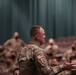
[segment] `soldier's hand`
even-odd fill
[[[74,64],[70,63],[65,61],[63,64],[65,70],[70,70],[75,68]]]

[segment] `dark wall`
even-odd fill
[[[29,35],[28,35],[27,31],[28,33],[29,23],[29,0],[0,0],[0,44],[2,44],[8,39],[12,37],[13,32],[18,31],[20,33],[20,37],[24,40],[26,41],[27,40]],[[26,34],[27,32],[27,36]]]
[[[7,39],[11,38],[14,31],[18,31],[20,34],[20,38],[21,38],[26,42],[30,41],[29,40],[29,36],[30,38],[29,33],[30,27],[34,25],[34,24],[38,24],[44,26],[46,33],[47,38],[52,38],[50,37],[56,38],[60,37],[75,36],[76,34],[76,0],[0,0],[0,44],[3,44]]]

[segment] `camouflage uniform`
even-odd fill
[[[62,71],[62,66],[50,67],[48,64],[47,60],[43,51],[40,47],[35,44],[35,43],[32,42],[30,43],[23,48],[20,52],[18,57],[18,61],[19,65],[20,75],[54,75],[59,72]]]
[[[63,71],[56,75],[71,75],[69,70],[65,70],[67,71]]]
[[[11,39],[6,41],[3,46],[4,46],[5,49],[8,50],[11,48],[16,51],[20,50],[20,48],[25,46],[25,43],[22,41],[24,40],[22,40],[18,38],[19,39],[12,38]]]
[[[53,45],[54,55],[58,53],[59,51],[59,46],[55,44]]]
[[[66,51],[63,55],[62,60],[69,60],[71,56],[74,56],[73,52],[72,54],[72,49],[70,49]]]
[[[46,51],[50,49],[52,46],[53,51],[53,55],[54,57],[57,53],[58,55],[59,49],[58,45],[54,44],[55,45],[47,45],[47,47],[45,49]]]

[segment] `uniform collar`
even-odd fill
[[[32,41],[30,41],[29,44],[34,44],[40,47],[36,42]]]

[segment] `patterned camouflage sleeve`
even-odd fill
[[[27,67],[29,63],[28,59],[29,60],[32,56],[29,55],[33,55],[30,53],[32,53],[30,49],[32,48],[28,49],[30,48],[27,46],[23,48],[22,47],[22,51],[21,49],[18,56],[18,59],[19,69],[20,75],[29,75],[29,66],[27,69]]]
[[[19,68],[20,66],[19,70],[20,68],[20,75],[25,75],[25,74],[29,75],[29,69],[31,68],[27,68],[29,65],[29,61],[26,61],[32,58],[34,60],[34,64],[39,73],[39,74],[40,75],[55,75],[61,71],[61,69],[63,66],[58,67],[60,66],[55,67],[51,67],[49,66],[46,58],[43,51],[42,50],[42,49],[36,46],[32,46],[34,47],[29,48],[29,46],[27,46],[21,50],[18,58]],[[32,74],[34,75],[38,75],[38,74]],[[33,69],[33,68],[32,67],[32,69]],[[35,73],[35,70],[34,71]]]
[[[42,50],[36,50],[35,53],[35,58],[36,62],[35,62],[38,69],[40,71],[44,74],[49,75],[55,75],[60,72],[62,71],[63,66],[50,67],[48,64],[47,60]]]

